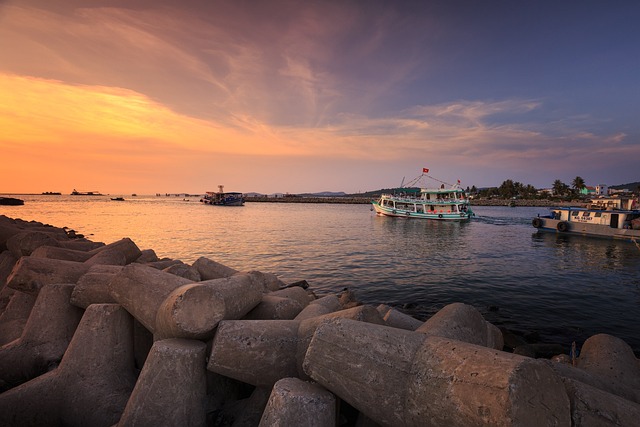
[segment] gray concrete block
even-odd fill
[[[284,378],[275,383],[268,402],[260,421],[259,427],[283,427],[294,426],[317,427],[332,427],[336,425],[337,413],[336,399],[334,395],[319,385],[301,380],[297,378]]]
[[[120,420],[117,425],[121,427],[130,426],[206,426],[205,404],[206,388],[206,372],[205,365],[206,345],[200,341],[181,339],[168,339],[155,342],[146,361]]]

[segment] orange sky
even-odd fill
[[[165,1],[27,1],[0,2],[0,193],[70,192],[74,188],[108,193],[205,192],[224,184],[229,191],[258,192],[367,191],[399,184],[402,177],[412,178],[427,166],[439,179],[476,186],[499,185],[505,178],[544,187],[559,179],[569,182],[578,174],[590,185],[623,183],[639,179],[630,159],[640,159],[635,127],[592,112],[568,105],[567,97],[554,99],[544,85],[532,92],[497,85],[484,96],[459,91],[461,76],[450,74],[450,92],[441,84],[452,59],[436,40],[452,38],[456,31],[436,24],[452,17],[425,10],[418,18],[386,1],[375,2],[381,13],[361,9],[359,2],[320,2],[294,9],[290,1],[277,1],[267,10],[249,10],[234,2],[186,2],[181,7]],[[466,47],[452,44],[448,52]]]

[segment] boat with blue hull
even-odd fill
[[[475,215],[471,209],[469,199],[465,192],[460,186],[460,182],[454,185],[448,184],[426,175],[429,169],[424,168],[422,174],[405,186],[395,189],[392,194],[383,194],[376,200],[372,201],[372,207],[376,214],[382,216],[397,217],[417,219],[424,219],[454,221],[468,220]],[[438,181],[441,185],[437,188],[418,188],[413,186],[419,183],[424,178],[428,178]]]
[[[618,239],[636,242],[640,239],[640,212],[637,199],[631,198],[609,197],[594,199],[585,207],[553,207],[549,215],[533,218],[532,225],[540,231]]]
[[[219,192],[206,192],[204,196],[200,201],[205,204],[221,206],[244,206],[244,197],[243,193],[237,192],[224,192],[224,185],[219,185]]]

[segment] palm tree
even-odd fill
[[[558,179],[554,181],[553,186],[553,193],[558,196],[562,196],[565,195],[569,187],[564,183],[560,180]]]
[[[576,176],[572,182],[572,187],[576,192],[576,193],[580,194],[582,190],[586,187],[585,182],[583,178],[579,176]]]

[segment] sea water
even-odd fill
[[[568,350],[574,340],[579,347],[585,339],[597,333],[608,333],[623,339],[640,355],[640,247],[628,242],[538,232],[531,225],[532,217],[548,213],[548,208],[473,206],[476,217],[467,223],[379,217],[366,205],[248,202],[242,207],[223,207],[200,204],[197,197],[153,196],[124,197],[126,201],[113,201],[107,196],[38,196],[20,196],[26,203],[22,206],[0,206],[0,215],[43,222],[59,227],[67,226],[92,240],[109,243],[128,236],[142,249],[154,249],[158,256],[178,259],[190,263],[203,256],[239,270],[257,270],[274,273],[287,283],[305,279],[318,297],[350,288],[361,302],[375,305],[385,303],[423,320],[453,301],[474,305],[491,323],[540,342],[560,344]]]

